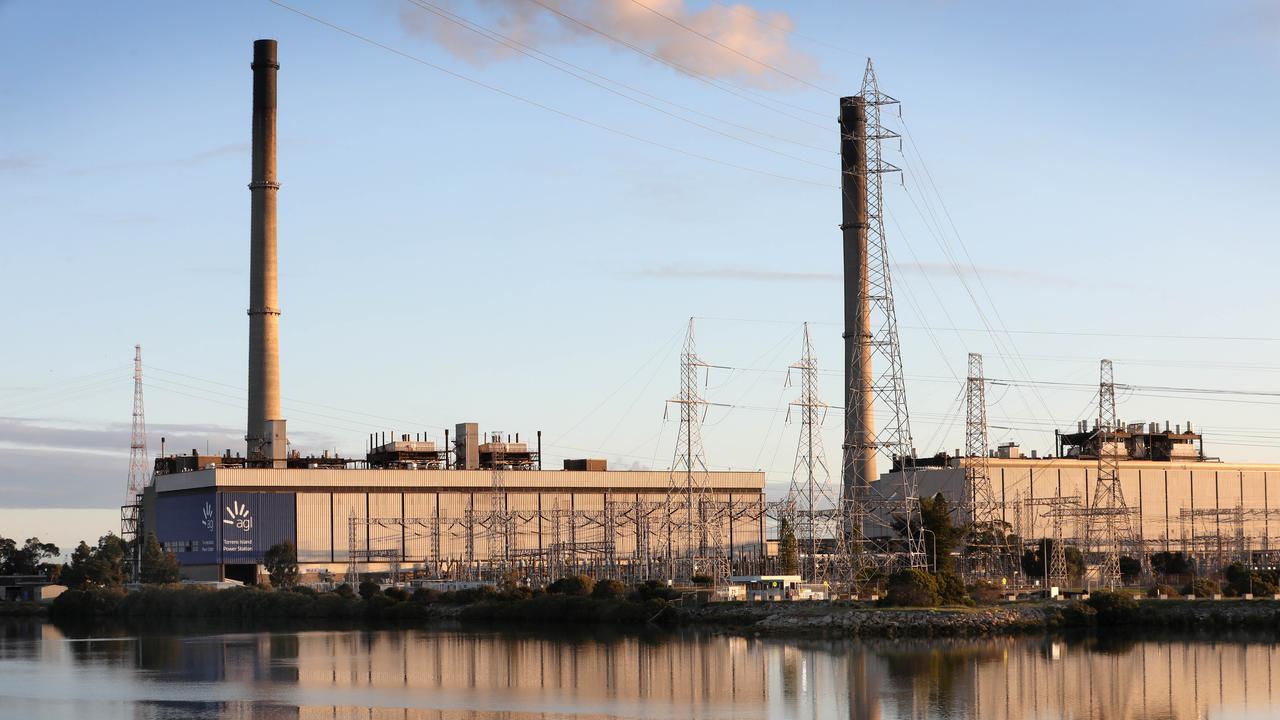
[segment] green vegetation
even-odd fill
[[[1247,593],[1257,596],[1270,595],[1280,592],[1280,579],[1276,570],[1248,570],[1240,561],[1227,566],[1225,573],[1227,584],[1225,590],[1227,595],[1236,596],[1241,596]]]
[[[109,588],[122,586],[126,579],[125,558],[127,554],[127,547],[125,542],[113,533],[100,537],[97,545],[93,547],[82,541],[73,552],[69,564],[62,567],[59,581],[70,588],[81,588],[92,586]]]
[[[782,518],[779,523],[778,542],[779,572],[784,575],[796,575],[799,571],[799,557],[797,540],[791,523],[787,518]]]
[[[154,533],[148,533],[142,549],[141,560],[141,582],[148,584],[163,584],[179,582],[179,564],[174,553],[165,551],[159,543]]]
[[[299,576],[296,547],[292,541],[286,540],[269,548],[264,555],[264,564],[269,574],[272,586],[278,588],[291,588],[297,585]]]
[[[357,593],[344,583],[331,592],[318,592],[311,588],[278,589],[249,587],[220,590],[197,587],[155,586],[128,593],[114,587],[88,587],[65,592],[52,603],[50,614],[55,621],[167,619],[257,620],[274,619],[355,620],[390,622],[423,622],[444,617],[475,621],[516,621],[632,624],[671,622],[675,616],[667,611],[669,597],[661,586],[639,585],[630,591],[615,579],[595,583],[586,576],[571,576],[552,583],[556,591],[541,592],[523,588],[501,591],[486,587],[443,593],[430,589],[417,589],[411,594],[400,588],[382,589],[376,582],[362,582]]]
[[[1123,592],[1098,591],[1091,594],[1086,603],[1097,613],[1097,622],[1102,625],[1122,625],[1131,622],[1136,614],[1138,607],[1138,602],[1132,594]]]
[[[889,577],[886,594],[881,603],[887,606],[926,607],[935,607],[940,604],[941,598],[937,581],[933,575],[921,569],[913,568],[898,571]]]
[[[1207,578],[1196,578],[1183,587],[1182,594],[1186,595],[1190,594],[1198,598],[1209,598],[1215,595],[1221,594],[1222,590],[1218,582]]]
[[[60,565],[44,561],[50,558],[55,558],[62,552],[55,544],[41,542],[38,538],[29,538],[20,547],[15,539],[0,537],[0,575],[42,575],[51,579],[56,579],[60,571]]]

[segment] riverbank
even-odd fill
[[[446,623],[521,623],[531,625],[569,624],[626,627],[684,627],[738,635],[853,637],[966,637],[1031,633],[1090,627],[1191,631],[1241,629],[1280,632],[1280,600],[1137,600],[1130,596],[1099,592],[1087,601],[1025,601],[976,607],[894,608],[855,602],[823,602],[682,604],[659,598],[600,598],[580,595],[548,594],[506,596],[490,593],[443,595],[368,595],[260,590],[248,588],[226,590],[168,587],[126,593],[109,590],[69,591],[50,607],[50,618],[59,623],[82,623],[103,620],[132,623],[162,619],[247,622],[285,620],[320,623],[345,622],[394,626],[425,626]]]

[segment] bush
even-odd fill
[[[335,594],[344,599],[351,599],[355,597],[355,593],[351,586],[346,583],[342,583],[333,590]]]
[[[312,598],[317,597],[319,594],[314,588],[303,585],[294,585],[289,591]]]
[[[646,602],[650,600],[659,600],[668,601],[680,598],[680,593],[657,580],[647,580],[633,589],[628,595],[628,599],[633,602]]]
[[[1221,588],[1218,582],[1207,578],[1196,578],[1182,588],[1182,595],[1192,594],[1199,598],[1208,598],[1221,593]]]
[[[597,582],[592,592],[592,597],[599,599],[604,599],[611,600],[622,598],[626,591],[625,586],[619,581],[611,579],[606,579]]]
[[[1277,592],[1277,571],[1262,571],[1246,569],[1242,563],[1236,562],[1228,566],[1225,571],[1227,586],[1225,590],[1228,595],[1238,596],[1248,593],[1259,595],[1269,595]]]
[[[979,580],[969,586],[968,591],[970,597],[976,604],[987,605],[994,604],[1000,601],[1004,594],[1001,587],[992,581]]]
[[[432,604],[440,601],[442,594],[440,591],[430,588],[417,588],[412,594],[410,598],[413,602],[420,604]]]
[[[550,584],[547,588],[547,593],[580,596],[590,595],[594,588],[595,583],[593,579],[584,575],[577,575],[558,579]]]
[[[964,585],[963,581],[957,573],[950,571],[943,571],[934,575],[941,604],[948,605],[972,605],[973,601],[970,597]]]
[[[893,574],[888,580],[887,593],[881,604],[891,606],[936,607],[940,601],[938,583],[931,574],[924,570],[912,568],[901,570]]]
[[[695,575],[691,577],[691,581],[694,585],[703,586],[712,586],[715,580],[709,575]]]
[[[402,602],[409,599],[409,595],[407,591],[398,587],[392,587],[384,591],[384,594],[389,598],[397,602]]]
[[[1130,621],[1135,614],[1138,606],[1136,599],[1129,593],[1119,592],[1100,591],[1092,593],[1086,604],[1096,611],[1098,622],[1104,625],[1116,625]]]
[[[367,601],[374,597],[382,595],[382,591],[379,583],[367,580],[359,583],[358,593],[363,599]]]
[[[1154,599],[1160,595],[1164,595],[1167,597],[1177,597],[1179,593],[1175,587],[1165,584],[1157,584],[1149,589],[1147,592],[1147,596]]]

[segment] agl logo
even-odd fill
[[[211,535],[214,531],[215,527],[214,509],[210,503],[206,502],[203,507],[203,517],[201,524]]]
[[[232,505],[225,508],[229,518],[223,519],[223,523],[231,525],[240,530],[246,532],[250,531],[253,525],[253,521],[248,507],[238,501],[233,501]]]

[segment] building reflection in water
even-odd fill
[[[108,668],[130,675],[137,684],[135,718],[169,717],[191,712],[207,717],[464,719],[529,718],[833,718],[858,720],[960,718],[1003,719],[1074,718],[1156,720],[1218,716],[1266,717],[1273,706],[1277,645],[1264,642],[1024,638],[975,641],[794,641],[702,635],[554,636],[495,632],[345,631],[98,637],[91,641],[68,641],[46,625],[0,633],[0,657],[7,662],[54,663],[83,669]]]

